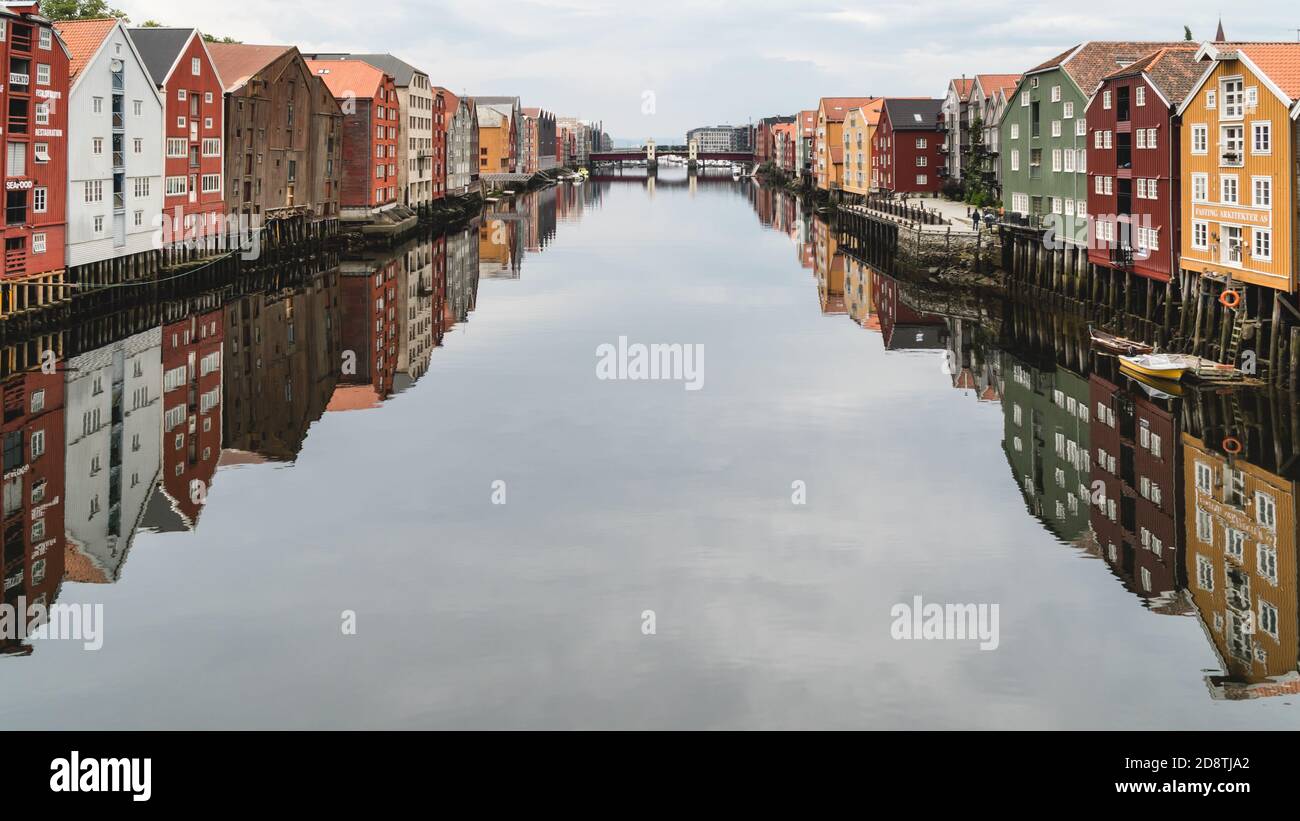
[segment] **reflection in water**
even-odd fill
[[[1000,402],[1003,418],[1003,453],[1029,513],[1060,541],[1102,562],[1142,607],[1156,614],[1198,619],[1221,669],[1205,678],[1211,698],[1236,700],[1300,693],[1300,637],[1297,633],[1296,482],[1300,441],[1295,397],[1245,390],[1202,390],[1182,385],[1178,397],[1119,373],[1114,359],[1088,353],[1086,324],[1078,318],[1049,316],[1038,306],[998,304],[978,318],[943,312],[926,313],[925,284],[896,280],[844,251],[835,227],[811,212],[801,219],[796,198],[755,187],[749,197],[762,225],[790,235],[801,261],[812,258],[821,310],[828,314],[846,313],[861,327],[879,332],[885,350],[944,349],[951,385],[983,402]]]
[[[373,409],[422,378],[447,333],[468,320],[476,305],[480,277],[518,277],[524,255],[541,253],[555,235],[557,222],[576,219],[599,198],[598,186],[552,188],[497,204],[467,225],[384,252],[347,259],[326,270],[277,277],[267,286],[233,293],[228,288],[94,318],[64,332],[8,345],[4,352],[4,602],[51,605],[65,582],[100,584],[118,582],[137,532],[166,533],[196,529],[220,467],[296,460],[312,427],[326,411]],[[35,645],[16,637],[3,642],[0,653],[29,655]]]
[[[1086,321],[1006,300],[972,297],[885,275],[854,243],[788,197],[738,182],[660,175],[655,192],[631,174],[525,195],[443,235],[305,270],[274,271],[206,292],[76,316],[62,330],[4,348],[4,601],[105,601],[107,642],[99,652],[7,638],[0,686],[12,690],[8,725],[315,726],[743,726],[905,726],[1183,726],[1275,723],[1297,688],[1296,474],[1300,429],[1294,397],[1248,391],[1160,390],[1134,382],[1088,349]],[[709,344],[709,388],[696,394],[594,380],[591,351],[622,334]],[[931,589],[956,601],[1002,601],[1003,639],[997,653],[889,640],[888,604]],[[794,477],[811,477],[809,515],[784,503]],[[341,609],[358,609],[363,640],[339,641]],[[510,506],[491,507],[487,489],[500,477],[510,481]],[[638,615],[659,606],[660,636],[643,638]],[[78,714],[92,688],[110,709]],[[1223,710],[1206,709],[1209,699],[1252,701]]]

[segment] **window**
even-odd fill
[[[182,129],[186,127],[187,123],[187,120],[185,116],[177,116],[177,126]]]
[[[1012,171],[1020,171],[1020,153],[1018,149],[1013,149],[1010,155],[1010,167]]]
[[[1210,591],[1214,591],[1214,575],[1213,564],[1204,555],[1197,554],[1197,583],[1199,588],[1203,590]]]
[[[104,216],[95,216],[93,219],[93,229],[94,233],[99,234],[103,232],[104,226]]]
[[[136,210],[133,214],[133,223],[135,227],[141,227],[143,224],[143,210]]]
[[[1136,148],[1141,149],[1146,148],[1146,129],[1137,129],[1135,133],[1136,143]]]
[[[96,96],[92,98],[92,113],[98,114],[102,112],[103,97]]]
[[[1145,92],[1146,90],[1144,86],[1138,86],[1135,90],[1135,106],[1145,106],[1145,101],[1146,97]]]
[[[1208,90],[1206,93],[1206,98],[1205,107],[1212,110],[1216,108],[1216,94],[1214,90]]]
[[[102,180],[90,180],[83,183],[84,189],[84,201],[87,203],[98,202],[102,201]]]
[[[1013,123],[1010,127],[1010,139],[1019,139],[1019,124]]]
[[[1252,127],[1252,153],[1265,155],[1271,153],[1271,122],[1255,122]]]
[[[35,162],[39,164],[48,163],[50,160],[48,144],[43,142],[34,143],[33,152]]]
[[[133,179],[134,196],[138,198],[148,197],[150,194],[150,177],[138,177]]]
[[[44,431],[34,431],[30,438],[30,459],[36,459],[45,453],[45,436]]]
[[[1208,153],[1208,126],[1205,124],[1194,124],[1191,128],[1191,153],[1203,155]]]
[[[1244,93],[1243,82],[1241,78],[1229,78],[1221,81],[1222,98],[1224,103],[1221,116],[1225,119],[1241,119],[1244,115]]]
[[[1158,147],[1157,132],[1157,128],[1151,128],[1149,129],[1145,129],[1146,133],[1146,147],[1149,149],[1154,149]]]
[[[1062,133],[1061,122],[1060,120],[1053,120],[1051,124],[1051,135],[1054,137],[1060,137]]]
[[[1192,223],[1192,247],[1197,250],[1208,250],[1208,223],[1204,221],[1194,220]]]
[[[1087,131],[1087,124],[1086,119],[1080,118],[1075,121],[1075,136],[1086,137]]]
[[[1252,203],[1254,207],[1265,208],[1271,207],[1271,177],[1252,177]]]
[[[204,138],[202,144],[202,152],[204,157],[213,157],[220,156],[221,150],[221,143],[220,138]]]
[[[46,249],[46,233],[34,233],[32,236],[32,254],[38,254],[45,253]]]
[[[1239,204],[1239,182],[1236,175],[1221,175],[1221,189],[1220,202],[1224,204]]]
[[[1276,503],[1272,496],[1261,491],[1257,491],[1255,495],[1256,521],[1265,527],[1271,529],[1276,529]]]
[[[191,72],[193,76],[201,76],[201,62],[199,57],[193,57],[191,63]]]
[[[1208,174],[1204,173],[1192,173],[1192,198],[1194,202],[1208,202],[1209,197],[1208,190]]]
[[[1109,90],[1103,92],[1103,108],[1109,110],[1112,106],[1112,92]]]
[[[212,92],[205,92],[204,99],[205,104],[211,104],[213,101],[213,96]]]
[[[133,138],[133,151],[136,155],[142,153],[143,143],[142,138]]]
[[[188,189],[187,184],[187,180],[185,176],[170,176],[166,178],[166,196],[175,196],[187,194]]]
[[[1221,126],[1221,146],[1222,154],[1221,163],[1225,165],[1241,165],[1243,161],[1244,141],[1244,127],[1240,125]]]
[[[187,89],[178,89],[177,94],[177,100],[183,102],[187,100]]]
[[[92,140],[92,153],[99,155],[103,153],[103,137],[94,137]]]
[[[221,178],[219,174],[204,174],[202,177],[202,191],[205,193],[219,192],[221,188]]]
[[[1072,119],[1074,116],[1074,104],[1072,101],[1068,101],[1063,104],[1062,118],[1067,119]]]
[[[38,187],[33,189],[33,213],[44,213],[47,211],[48,197],[48,192],[46,187]]]
[[[133,112],[134,116],[142,116],[142,100],[133,100]]]
[[[1253,230],[1252,255],[1257,259],[1263,261],[1271,261],[1271,230],[1257,228]]]
[[[1257,545],[1256,554],[1257,571],[1260,576],[1276,585],[1277,579],[1277,556],[1275,548],[1261,543]]]
[[[1278,638],[1279,622],[1279,617],[1277,608],[1270,604],[1261,600],[1259,603],[1259,614],[1258,625],[1262,630],[1275,638]]]
[[[37,65],[37,85],[50,85],[50,65],[42,63]]]
[[[170,158],[183,158],[187,156],[187,141],[183,138],[174,138],[168,137],[166,144],[166,155]]]
[[[38,45],[40,49],[47,50],[52,50],[52,30],[48,28],[40,28],[38,36]]]

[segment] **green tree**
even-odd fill
[[[989,205],[996,199],[993,184],[992,155],[984,140],[984,125],[981,117],[977,115],[965,128],[962,151],[962,196],[965,202],[972,205],[981,206]]]
[[[228,36],[218,38],[218,37],[204,33],[203,36],[204,41],[212,43],[218,43],[237,44],[241,42]]]
[[[141,24],[141,27],[150,28],[158,27],[162,27],[162,23],[155,20],[150,19]]]
[[[1184,37],[1185,41],[1193,41],[1194,39],[1192,32],[1189,26],[1184,25]]]
[[[126,12],[109,6],[106,0],[44,0],[41,4],[41,11],[42,15],[52,20],[74,20],[97,19],[112,17],[129,22]]]

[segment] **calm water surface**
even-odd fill
[[[11,642],[0,666],[4,726],[47,728],[859,727],[864,728],[1297,728],[1295,494],[1290,466],[1256,436],[1231,464],[1219,452],[1218,399],[1153,398],[1069,346],[1033,338],[1034,315],[1001,306],[990,321],[945,317],[908,306],[906,289],[846,256],[827,226],[799,218],[793,202],[727,179],[696,182],[666,170],[651,189],[639,178],[543,191],[453,234],[340,266],[297,285],[212,300],[94,347],[70,341],[58,391],[38,375],[10,375],[5,393],[47,389],[45,419],[62,431],[46,454],[48,518],[42,582],[28,572],[11,592],[104,605],[104,647],[91,653],[72,641]],[[1001,644],[990,652],[969,641],[894,641],[890,608],[917,595],[931,602],[998,603]],[[596,348],[619,339],[704,345],[704,389],[687,392],[681,382],[597,380]],[[1280,509],[1270,530],[1212,480],[1209,494],[1196,491],[1197,463],[1251,497],[1265,491]],[[1097,480],[1116,501],[1115,519],[1085,495]],[[1250,634],[1240,614],[1268,612],[1277,617]],[[187,396],[196,410],[174,421],[170,396]],[[644,610],[654,610],[656,635],[642,634]],[[342,632],[344,611],[355,612],[356,635]],[[791,502],[794,482],[806,487],[806,505]],[[1228,540],[1244,531],[1241,556]]]

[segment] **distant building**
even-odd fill
[[[525,125],[525,151],[526,161],[524,170],[527,174],[556,167],[556,120],[555,115],[540,108],[522,108]]]
[[[472,98],[458,97],[440,85],[434,92],[444,100],[444,112],[446,184],[445,188],[447,195],[463,195],[477,191],[479,186],[479,128],[476,106]]]
[[[480,127],[480,173],[510,173],[522,170],[525,134],[519,98],[508,96],[475,96],[474,100],[477,107]]]
[[[797,128],[796,133],[797,140],[796,149],[796,176],[800,178],[813,177],[813,158],[815,154],[815,146],[817,126],[817,110],[802,110],[796,117]],[[749,148],[746,140],[745,150]]]
[[[692,129],[687,132],[687,141],[697,140],[700,152],[725,152],[745,150],[748,146],[748,126],[717,125],[701,127]]]

